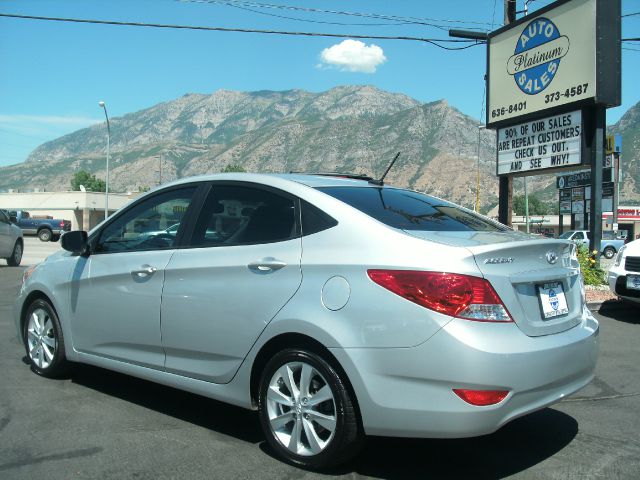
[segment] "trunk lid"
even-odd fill
[[[491,283],[519,328],[528,336],[548,335],[568,330],[581,322],[583,310],[582,282],[577,259],[572,258],[572,252],[575,247],[570,241],[538,238],[530,235],[513,232],[434,232],[406,231],[406,233],[434,242],[463,247],[472,252],[478,267],[485,278]]]

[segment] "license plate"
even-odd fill
[[[542,309],[543,317],[546,319],[555,317],[566,314],[569,312],[565,296],[561,282],[550,282],[538,286],[538,293]]]
[[[626,284],[626,288],[632,290],[640,290],[640,275],[627,275]]]

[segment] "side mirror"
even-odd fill
[[[88,237],[87,232],[83,231],[71,231],[63,234],[60,239],[62,248],[73,253],[83,254],[87,251],[88,243]]]
[[[17,216],[15,215],[10,215],[9,218],[11,223],[16,224],[17,224]]]

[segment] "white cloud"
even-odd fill
[[[0,114],[0,125],[7,127],[15,127],[17,128],[26,126],[33,127],[37,126],[46,128],[69,127],[76,127],[81,128],[103,121],[100,119],[96,119],[87,117],[75,116],[58,116],[18,115],[6,115]]]
[[[377,67],[382,64],[387,60],[382,49],[376,45],[372,44],[368,46],[364,42],[348,39],[322,51],[320,57],[323,64],[328,66],[337,68],[342,71],[370,73],[375,73]]]

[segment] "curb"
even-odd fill
[[[596,302],[588,302],[586,303],[587,307],[590,311],[595,311],[599,310],[602,305],[605,302],[603,301],[600,301]]]

